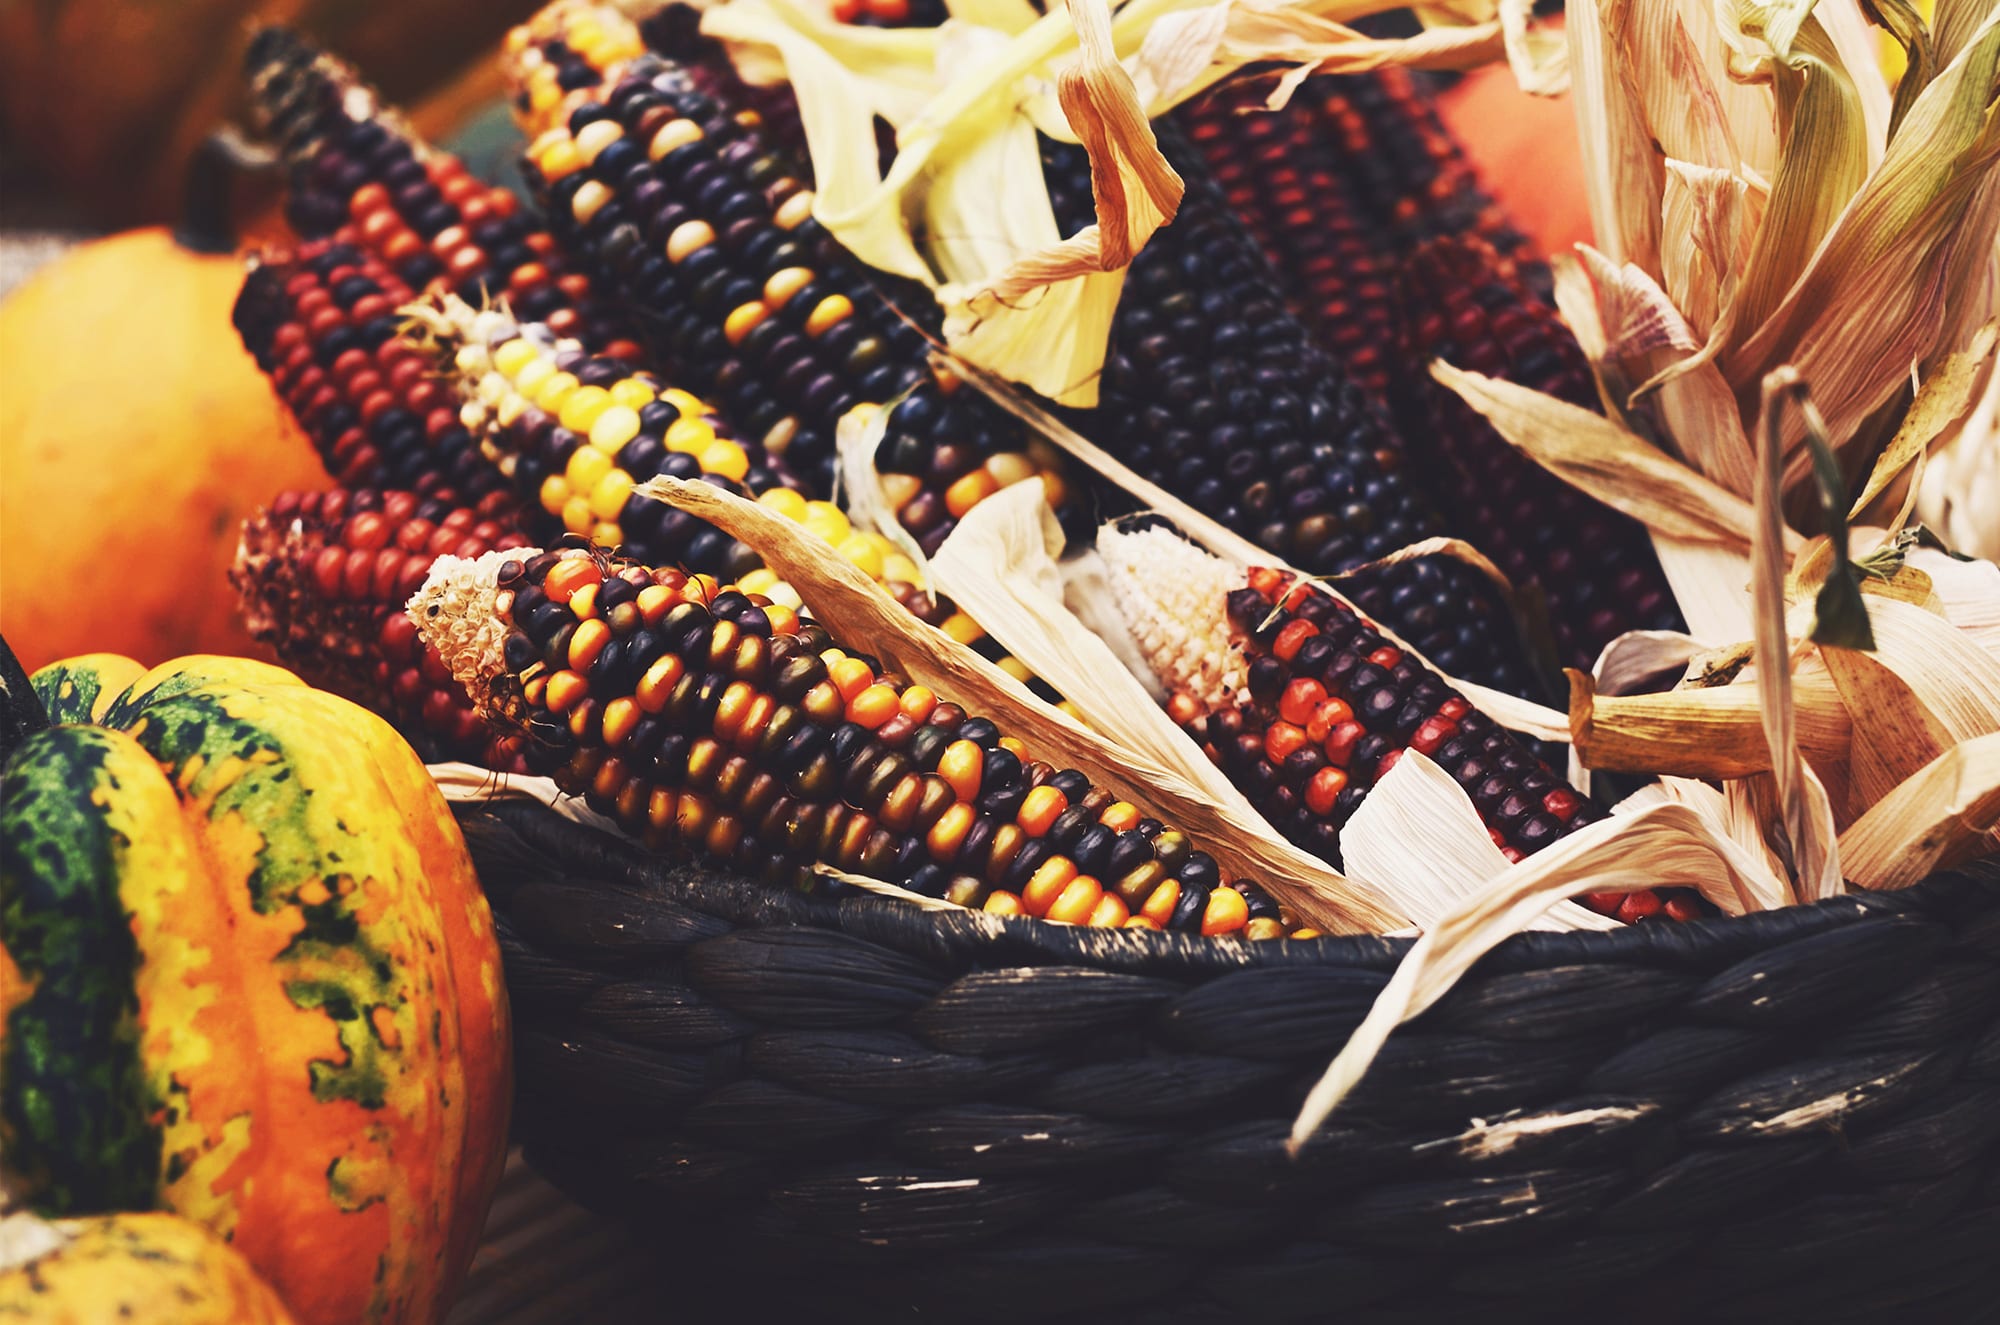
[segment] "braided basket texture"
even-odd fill
[[[813,899],[658,859],[527,803],[466,809],[466,832],[499,916],[518,1031],[518,1130],[531,1162],[578,1198],[634,1222],[663,1256],[750,1315],[805,1306],[816,1320],[1276,1321],[1967,1321],[1989,1319],[2000,1285],[2000,860],[1990,859],[1902,893],[1854,897],[1749,918],[1509,939],[1441,1003],[1394,1035],[1362,1085],[1295,1162],[1282,1146],[1298,1104],[1386,982],[1407,942],[1355,937],[1255,944],[924,911],[882,898]]]

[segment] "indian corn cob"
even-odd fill
[[[500,476],[486,463],[459,418],[456,394],[432,376],[427,354],[399,331],[399,309],[412,298],[409,289],[372,254],[348,244],[318,239],[289,254],[266,255],[249,273],[231,316],[245,345],[313,443],[334,480],[349,486],[388,486],[426,493],[442,484],[476,499],[501,488]]]
[[[486,457],[536,513],[530,526],[552,538],[566,532],[650,561],[705,573],[740,576],[761,564],[753,553],[720,531],[660,501],[637,495],[634,488],[656,477],[707,478],[746,496],[803,486],[758,445],[739,443],[702,401],[616,359],[591,356],[544,325],[520,323],[498,309],[479,311],[449,296],[412,309],[426,329],[438,372],[455,377],[463,404],[458,417],[477,432]]]
[[[1058,512],[1076,509],[1052,451],[1027,442],[1019,425],[991,403],[930,368],[926,331],[909,317],[936,315],[929,298],[893,305],[812,216],[812,194],[798,170],[764,140],[755,112],[734,112],[697,89],[686,68],[654,55],[614,63],[593,101],[574,100],[566,121],[541,133],[529,147],[528,176],[544,191],[554,230],[571,252],[587,254],[605,286],[623,294],[674,377],[713,402],[743,436],[758,439],[818,491],[831,490],[836,428],[860,406],[888,407],[877,457],[890,507],[926,552],[935,549],[966,510],[1005,483],[1040,475]],[[538,24],[601,22],[594,6],[553,7]],[[563,40],[546,36],[523,50],[547,51]]]
[[[276,141],[290,168],[286,218],[303,238],[334,237],[370,249],[412,289],[446,288],[475,304],[504,294],[520,316],[542,321],[612,357],[636,360],[641,352],[625,325],[563,256],[551,236],[523,214],[513,193],[474,179],[458,158],[430,147],[344,65],[282,28],[261,32],[250,48],[247,65],[259,127]]]
[[[687,513],[635,493],[636,486],[654,477],[705,477],[801,522],[888,590],[908,611],[981,652],[1052,703],[1060,698],[947,600],[923,592],[921,570],[892,541],[877,532],[856,529],[836,504],[808,497],[803,484],[759,447],[736,441],[704,401],[613,360],[592,357],[542,327],[445,299],[426,318],[441,365],[457,374],[464,405],[461,417],[478,430],[484,452],[520,495],[538,509],[529,526],[552,536],[575,534],[626,557],[725,577],[794,609],[800,600],[748,547]]]
[[[1453,521],[1519,585],[1532,586],[1545,594],[1558,657],[1567,666],[1588,670],[1611,639],[1631,629],[1685,630],[1684,621],[1642,525],[1578,490],[1522,454],[1449,390],[1425,374],[1413,375],[1403,396],[1407,415],[1430,422],[1408,432],[1426,446],[1427,468]],[[1599,405],[1586,359],[1555,310],[1534,296],[1491,247],[1478,239],[1437,239],[1419,247],[1401,269],[1405,310],[1404,361],[1414,366],[1441,359],[1457,367],[1521,383],[1593,410]]]
[[[1317,116],[1300,110],[1264,111],[1265,89],[1254,80],[1232,79],[1181,107],[1175,117],[1202,155],[1231,206],[1284,279],[1290,305],[1355,382],[1377,398],[1387,400],[1397,370],[1394,355],[1398,341],[1398,308],[1390,261],[1372,242],[1369,222],[1352,195],[1341,155],[1318,134]]]
[[[1522,744],[1341,600],[1286,573],[1260,568],[1237,572],[1156,520],[1143,520],[1107,530],[1097,542],[1119,602],[1146,659],[1169,691],[1168,712],[1285,837],[1339,867],[1341,829],[1407,749],[1428,756],[1464,788],[1501,853],[1517,861],[1605,814],[1536,759]],[[1682,919],[1702,912],[1695,896],[1644,894],[1594,900],[1593,905],[1630,922],[1660,912]]]
[[[414,619],[485,710],[526,733],[528,762],[656,846],[679,845],[779,885],[812,887],[814,862],[889,881],[957,904],[1082,924],[1276,936],[1286,928],[1276,903],[1251,881],[1228,879],[1193,842],[1076,773],[1034,760],[1023,743],[922,686],[885,671],[794,611],[731,586],[718,589],[680,573],[614,562],[597,551],[573,549],[486,555],[475,562],[440,562],[410,610]]]
[[[1310,574],[1340,574],[1446,529],[1409,472],[1402,445],[1382,408],[1341,372],[1286,309],[1277,276],[1177,130],[1160,121],[1158,142],[1187,185],[1179,213],[1133,260],[1115,319],[1096,408],[1078,426],[1137,472]],[[1342,585],[1345,591],[1453,675],[1523,694],[1533,685],[1508,612],[1481,574],[1454,558],[1429,557],[1356,575]],[[1072,233],[1093,218],[1088,163],[1081,149],[1044,140],[1043,160],[1058,221]]]
[[[467,556],[520,547],[526,542],[513,519],[492,500],[466,506],[448,489],[424,497],[410,492],[336,489],[328,492],[284,493],[245,523],[231,576],[245,623],[254,636],[312,684],[345,696],[387,717],[427,756],[470,760],[498,770],[518,767],[518,742],[495,736],[473,711],[466,695],[402,610],[439,554]]]

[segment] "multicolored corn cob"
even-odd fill
[[[448,289],[476,305],[504,293],[520,316],[543,321],[610,357],[637,360],[641,349],[610,305],[593,293],[588,278],[570,267],[551,236],[523,214],[513,193],[473,179],[460,159],[430,147],[343,64],[284,29],[266,29],[251,45],[247,65],[259,127],[275,140],[291,168],[285,215],[297,233],[308,238],[333,237],[372,251],[413,290]]]
[[[1466,790],[1495,844],[1511,860],[1520,860],[1605,813],[1550,770],[1512,736],[1340,599],[1282,572],[1262,568],[1237,573],[1157,520],[1145,520],[1101,533],[1097,544],[1135,639],[1169,693],[1168,712],[1287,838],[1339,867],[1339,833],[1375,785],[1409,749],[1431,758]],[[1630,922],[1660,912],[1682,919],[1703,912],[1696,896],[1646,894],[1610,898],[1601,908]]]
[[[398,309],[411,299],[411,291],[374,255],[348,244],[319,239],[290,254],[266,255],[249,273],[231,317],[245,345],[317,449],[330,474],[344,486],[391,486],[424,494],[445,486],[476,500],[503,487],[500,476],[485,462],[459,419],[456,393],[432,376],[430,359],[421,347],[400,333]]]
[[[1455,524],[1518,585],[1540,589],[1546,600],[1557,650],[1562,664],[1588,671],[1610,640],[1630,629],[1685,630],[1685,624],[1643,526],[1576,489],[1523,455],[1449,390],[1424,374],[1411,380],[1402,398],[1406,417],[1430,423],[1409,429],[1424,447],[1426,468]],[[1406,313],[1403,361],[1417,366],[1439,358],[1455,366],[1520,383],[1590,409],[1599,405],[1586,359],[1554,309],[1533,295],[1492,248],[1478,239],[1439,239],[1421,245],[1401,269],[1401,286]]]
[[[576,342],[559,338],[546,325],[518,322],[499,309],[478,310],[446,295],[410,310],[426,330],[437,372],[455,380],[463,423],[477,432],[486,459],[536,511],[528,526],[551,539],[567,532],[647,560],[734,578],[759,566],[759,560],[737,541],[669,505],[637,495],[636,487],[655,477],[707,478],[744,496],[804,486],[759,446],[737,442],[702,401],[618,360],[587,355]]]
[[[1020,425],[988,401],[931,368],[924,320],[936,320],[929,296],[892,302],[812,217],[812,194],[800,170],[764,139],[756,112],[731,109],[698,89],[687,68],[649,54],[613,63],[596,93],[570,92],[567,120],[541,132],[529,146],[527,175],[545,193],[552,226],[570,252],[586,255],[606,288],[620,291],[673,377],[715,403],[742,436],[757,438],[819,492],[832,490],[836,428],[860,406],[889,408],[876,465],[893,478],[886,493],[901,522],[928,552],[939,546],[966,509],[1007,482],[1040,474],[1060,515],[1077,509],[1052,451],[1029,443]],[[543,11],[520,58],[534,70],[576,66],[578,50],[603,43],[560,35],[586,22],[593,34],[621,19],[580,3]]]
[[[1133,260],[1115,319],[1096,410],[1079,416],[1078,427],[1143,476],[1310,574],[1338,574],[1447,530],[1410,473],[1403,447],[1382,408],[1342,373],[1287,310],[1277,276],[1186,141],[1169,122],[1155,125],[1160,146],[1188,185],[1178,214]],[[1363,573],[1342,583],[1345,591],[1453,675],[1525,695],[1534,686],[1509,613],[1479,572],[1451,558],[1433,557]],[[1088,163],[1081,149],[1044,141],[1043,158],[1058,221],[1071,233],[1093,219]]]
[[[1249,881],[1224,879],[1215,860],[1189,840],[1075,772],[1035,761],[1025,744],[929,690],[878,667],[793,611],[732,586],[718,591],[675,570],[648,570],[576,548],[439,563],[411,614],[483,707],[527,733],[529,762],[657,846],[678,845],[783,886],[823,886],[815,862],[898,884],[958,904],[1081,924],[1275,936],[1287,929],[1275,901]]]
[[[427,757],[468,760],[501,770],[519,767],[519,741],[496,737],[478,716],[434,649],[425,644],[403,609],[439,555],[473,556],[522,546],[526,540],[511,517],[491,499],[468,507],[447,489],[431,495],[363,489],[283,494],[245,523],[232,575],[241,614],[252,634],[309,682],[362,704],[391,720]]]
[[[1385,400],[1397,375],[1398,305],[1390,268],[1370,236],[1370,222],[1351,193],[1342,152],[1323,136],[1316,115],[1292,110],[1266,112],[1264,84],[1250,79],[1229,80],[1180,108],[1175,117],[1203,157],[1230,204],[1284,280],[1289,305],[1358,386]]]
[[[1485,190],[1472,163],[1437,114],[1431,99],[1411,71],[1389,67],[1361,74],[1307,79],[1283,114],[1306,121],[1309,135],[1319,142],[1378,241],[1378,251],[1407,252],[1426,240],[1443,237],[1476,237],[1491,246],[1516,275],[1546,294],[1549,274],[1526,238]]]

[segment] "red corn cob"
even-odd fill
[[[470,760],[498,770],[519,767],[518,741],[497,739],[472,711],[467,697],[403,611],[408,599],[420,587],[434,558],[445,553],[468,556],[525,545],[525,537],[492,497],[470,508],[445,489],[430,496],[365,489],[283,494],[245,524],[231,577],[239,595],[239,609],[252,634],[309,682],[362,704],[389,719],[426,757]]]
[[[397,310],[409,301],[412,293],[378,258],[353,246],[325,240],[310,242],[295,254],[269,256],[250,272],[231,316],[245,344],[313,442],[332,477],[349,486],[390,486],[422,493],[447,486],[476,499],[502,487],[501,476],[484,461],[460,420],[458,393],[434,377],[429,355],[399,330]]]
[[[1411,419],[1428,418],[1430,427],[1410,427],[1411,437],[1430,444],[1439,493],[1457,525],[1519,585],[1539,588],[1547,600],[1557,650],[1564,665],[1588,670],[1609,641],[1629,629],[1682,630],[1686,627],[1642,525],[1564,482],[1514,448],[1450,390],[1414,371],[1403,403]],[[1403,267],[1401,283],[1406,309],[1404,359],[1415,368],[1439,358],[1457,367],[1521,383],[1589,409],[1599,405],[1586,359],[1555,311],[1532,294],[1491,247],[1476,239],[1438,239],[1421,246]]]

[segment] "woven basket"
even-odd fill
[[[816,1319],[1257,1320],[1949,1321],[1991,1319],[2000,1269],[2000,859],[1913,888],[1730,920],[1512,938],[1480,963],[1440,1005],[1395,1034],[1361,1086],[1295,1163],[1281,1146],[1301,1097],[1364,1014],[1408,943],[1362,937],[1259,944],[930,912],[876,897],[813,899],[650,857],[535,805],[503,802],[464,812],[469,840],[499,917],[518,1029],[518,1129],[532,1163],[578,1198],[642,1225],[654,1247],[751,1314],[804,1306]]]

